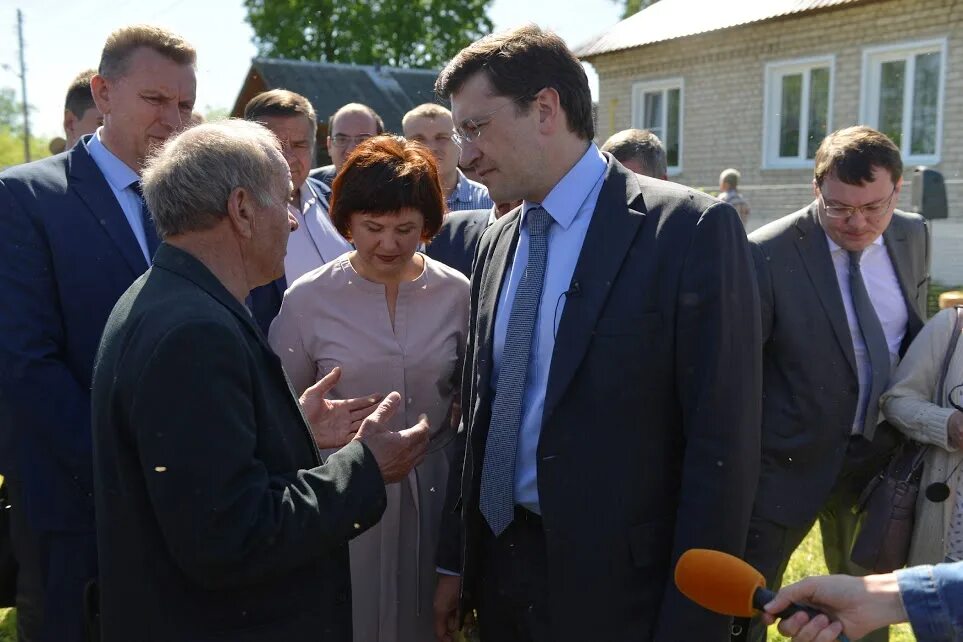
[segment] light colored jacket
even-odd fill
[[[928,322],[915,339],[895,372],[892,386],[880,398],[881,409],[886,419],[908,437],[918,442],[931,445],[926,454],[908,565],[939,563],[945,559],[947,534],[960,485],[961,467],[947,480],[949,474],[963,457],[962,453],[947,444],[947,420],[956,411],[947,403],[945,392],[936,404],[934,398],[945,356],[955,324],[955,310],[951,308],[941,311]],[[958,343],[948,369],[945,386],[946,392],[963,381],[963,339]],[[929,484],[944,481],[948,484],[951,494],[944,502],[936,503],[925,498],[925,490]]]

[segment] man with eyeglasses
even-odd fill
[[[338,109],[328,120],[328,135],[326,141],[327,151],[332,160],[332,164],[313,169],[310,173],[311,177],[320,180],[330,187],[345,160],[360,143],[368,138],[384,133],[385,129],[383,119],[370,107],[360,103],[349,103]]]
[[[804,209],[762,227],[750,235],[760,293],[763,337],[762,466],[745,559],[765,575],[768,587],[777,590],[791,555],[818,518],[830,573],[866,574],[848,559],[858,522],[852,510],[863,487],[881,468],[899,440],[894,429],[880,419],[878,401],[898,360],[923,324],[927,296],[929,252],[926,223],[923,217],[894,210],[903,184],[900,151],[887,136],[868,127],[858,126],[837,131],[824,138],[815,155],[814,201]],[[754,620],[747,639],[765,641],[765,626]],[[738,622],[733,639],[745,639],[747,622]],[[866,640],[886,640],[886,631],[875,633]]]
[[[728,619],[700,608],[675,590],[670,569],[682,551],[699,546],[742,554],[758,471],[761,376],[758,303],[748,243],[734,208],[680,185],[635,174],[596,146],[591,94],[583,67],[558,36],[531,25],[481,39],[461,51],[438,76],[437,94],[450,99],[464,166],[474,167],[496,203],[522,200],[522,205],[493,222],[479,240],[472,278],[470,326],[461,396],[462,424],[453,455],[438,555],[439,575],[434,605],[437,640],[451,640],[461,614],[477,608],[483,642],[720,641],[728,637]]]

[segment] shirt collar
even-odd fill
[[[831,253],[844,252],[849,253],[840,246],[826,233],[826,237],[830,251]],[[872,245],[882,247],[884,243],[883,237],[881,233],[873,242]]]
[[[524,226],[524,217],[529,210],[541,205],[563,229],[567,229],[571,224],[607,168],[607,162],[593,141],[580,159],[552,189],[541,204],[524,201],[521,225]]]
[[[115,191],[120,192],[127,188],[132,184],[140,180],[139,175],[110,151],[103,143],[101,137],[102,126],[95,133],[86,143],[88,152],[108,182]]]
[[[460,169],[456,168],[457,176],[456,186],[449,199],[450,202],[469,202],[472,198],[469,181]]]

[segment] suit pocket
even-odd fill
[[[629,316],[612,316],[600,318],[595,327],[595,334],[599,336],[643,336],[659,332],[662,328],[662,314],[658,312],[650,312]]]
[[[668,565],[671,549],[674,526],[669,520],[657,520],[629,527],[628,533],[630,553],[635,567],[640,568],[656,565]]]

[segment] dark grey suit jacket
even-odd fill
[[[744,230],[733,207],[682,186],[635,175],[608,156],[608,168],[573,276],[580,284],[580,294],[569,299],[560,320],[548,382],[538,454],[538,484],[547,551],[552,639],[561,642],[593,640],[714,642],[728,640],[727,618],[703,610],[677,592],[671,576],[675,561],[687,548],[706,547],[742,555],[758,473],[760,370],[758,299]],[[485,522],[479,511],[480,476],[494,395],[491,385],[493,327],[499,293],[519,237],[519,209],[497,220],[481,238],[472,281],[470,327],[463,387],[463,424],[456,444],[464,451],[463,466],[453,466],[447,498],[461,510],[446,516],[438,560],[442,567],[456,569],[463,557],[463,608],[475,605],[484,570],[480,554]],[[464,528],[464,547],[460,551],[459,520]]]
[[[122,296],[107,321],[93,377],[94,482],[100,574],[103,642],[318,640],[352,640],[348,540],[377,522],[385,507],[385,489],[375,457],[357,440],[329,457],[324,465],[279,361],[248,313],[205,266],[185,252],[165,244],[156,253],[153,267]]]
[[[788,527],[802,527],[810,523],[825,502],[842,468],[858,400],[858,381],[851,335],[826,236],[816,219],[815,204],[755,230],[749,237],[755,263],[761,301],[763,348],[763,462],[754,515]],[[883,237],[902,290],[909,316],[904,349],[921,328],[925,317],[928,283],[929,248],[926,221],[921,216],[897,211]]]
[[[470,278],[475,254],[481,236],[488,227],[492,210],[479,209],[448,213],[440,230],[427,246],[426,251],[427,255],[463,273],[466,277]]]

